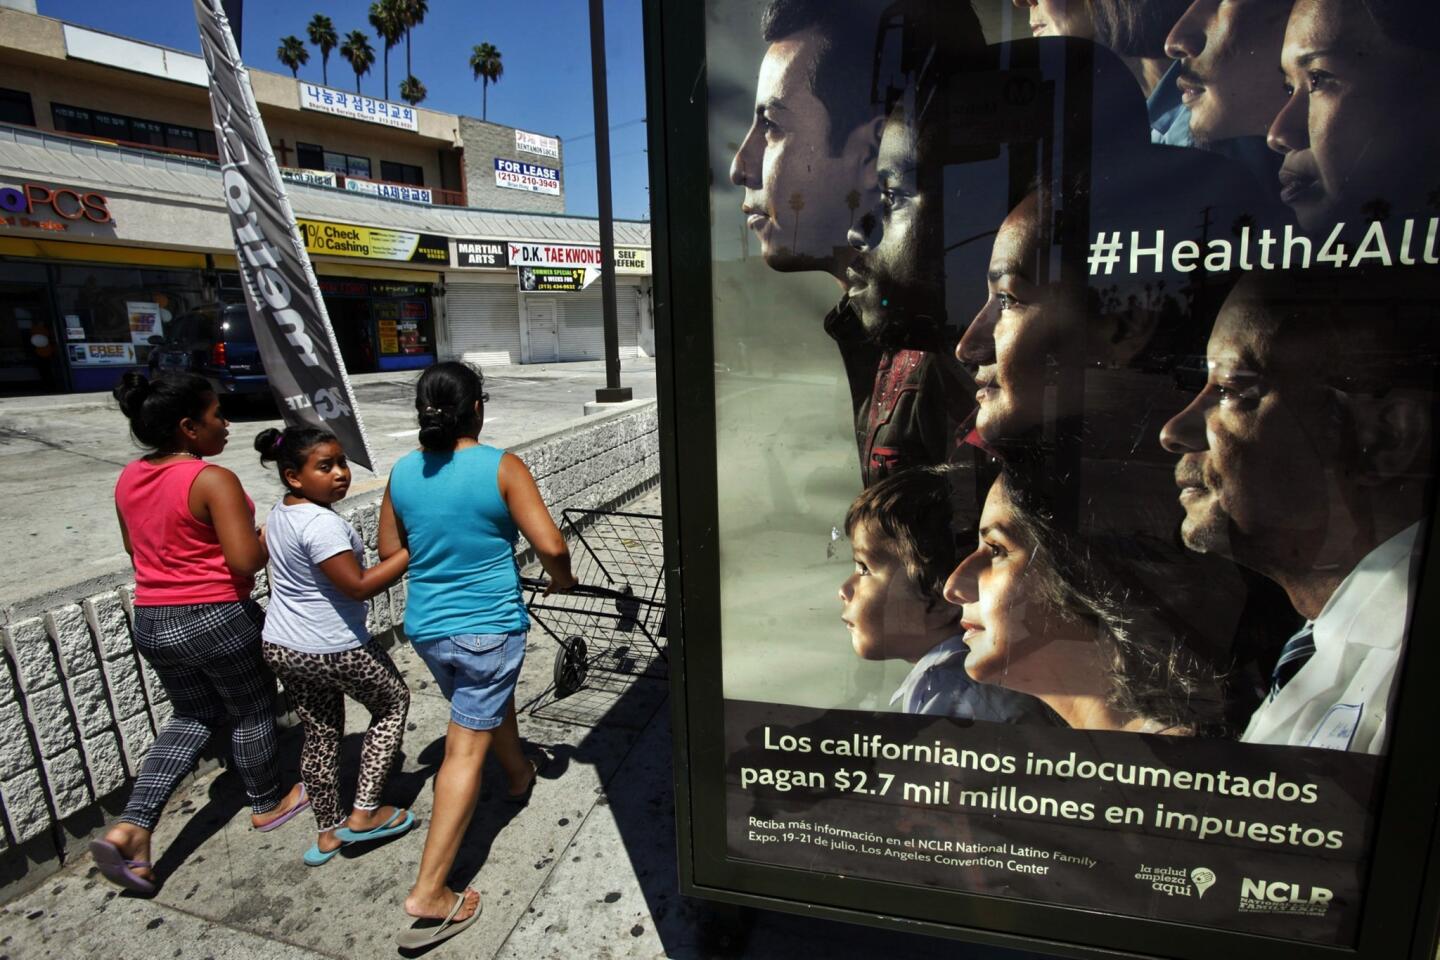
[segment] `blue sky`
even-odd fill
[[[467,62],[473,45],[489,41],[502,51],[505,73],[500,81],[489,88],[489,120],[564,138],[567,213],[592,216],[597,214],[587,0],[552,0],[542,3],[459,0],[431,0],[425,22],[413,32],[412,68],[429,90],[424,106],[480,117],[482,85],[474,80]],[[605,0],[609,105],[614,208],[617,218],[648,219],[643,33],[639,0]],[[245,0],[243,57],[253,68],[288,73],[275,55],[281,37],[291,33],[305,39],[305,26],[315,12],[329,15],[341,37],[355,28],[367,32],[377,53],[377,64],[362,80],[362,91],[373,96],[382,93],[381,45],[368,22],[369,0]],[[199,54],[200,49],[191,0],[38,0],[39,12],[62,20]],[[330,85],[353,90],[354,76],[337,51],[330,53]],[[391,98],[404,74],[404,42],[390,54]],[[321,76],[319,51],[312,47],[310,63],[299,71],[301,78],[318,82]]]

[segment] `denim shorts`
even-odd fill
[[[429,668],[442,693],[451,703],[451,718],[457,725],[474,730],[491,730],[502,724],[508,704],[513,695],[525,654],[527,631],[505,634],[471,634],[413,643],[414,648]]]

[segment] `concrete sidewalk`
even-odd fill
[[[484,915],[474,927],[428,954],[438,957],[524,958],[629,957],[946,957],[1024,960],[1021,954],[804,918],[758,912],[743,926],[678,895],[672,798],[668,686],[663,676],[628,676],[592,670],[586,688],[561,702],[546,696],[556,644],[534,628],[517,694],[523,740],[553,758],[528,807],[520,810],[499,800],[499,771],[492,766],[453,877],[481,891]],[[121,894],[83,856],[0,911],[0,954],[13,960],[68,958],[361,958],[398,956],[393,937],[407,923],[401,905],[416,870],[432,799],[432,779],[441,761],[448,707],[413,651],[403,644],[392,651],[413,695],[401,764],[392,776],[386,800],[413,808],[422,828],[388,842],[351,848],[321,868],[307,868],[299,857],[314,839],[314,819],[307,814],[271,834],[251,831],[238,776],[220,771],[196,777],[177,792],[157,832],[153,850],[164,886],[152,900]],[[364,715],[351,703],[345,742],[346,796],[352,791]],[[282,739],[286,784],[295,780],[300,737],[292,728]],[[649,494],[630,509],[658,513],[658,495]]]
[[[24,574],[0,579],[0,623],[22,618],[70,597],[79,583],[87,585],[79,592],[92,593],[130,578],[130,562],[121,545],[113,505],[113,486],[123,466],[140,454],[108,393],[0,398],[0,522],[12,555],[22,559]],[[483,440],[507,449],[584,420],[583,407],[606,382],[602,361],[489,367],[484,370],[489,394]],[[418,445],[413,388],[420,371],[358,375],[351,378],[374,456],[374,472],[356,468],[351,498],[383,486],[395,461]],[[254,500],[261,520],[279,495],[281,487],[272,467],[261,466],[251,443],[261,429],[282,425],[275,410],[251,405],[234,413],[228,448],[212,461],[233,470]],[[637,400],[655,397],[654,360],[625,359],[622,382],[632,386]]]

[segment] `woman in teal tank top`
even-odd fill
[[[382,505],[378,548],[382,559],[404,547],[411,551],[404,631],[451,704],[444,759],[435,780],[435,799],[416,883],[405,901],[406,913],[421,919],[399,937],[400,946],[423,946],[463,930],[480,915],[479,895],[474,890],[454,893],[445,884],[478,797],[485,755],[493,747],[509,782],[509,800],[522,803],[529,799],[539,769],[522,752],[514,704],[515,686],[523,660],[528,623],[514,550],[518,534],[523,533],[549,576],[553,592],[574,587],[568,550],[528,469],[516,455],[479,443],[485,395],[480,375],[462,363],[448,362],[430,366],[416,383],[421,445],[394,466]]]

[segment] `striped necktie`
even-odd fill
[[[1274,700],[1282,689],[1299,671],[1314,654],[1316,650],[1313,637],[1314,623],[1308,622],[1285,643],[1272,673],[1272,683],[1269,699]]]

